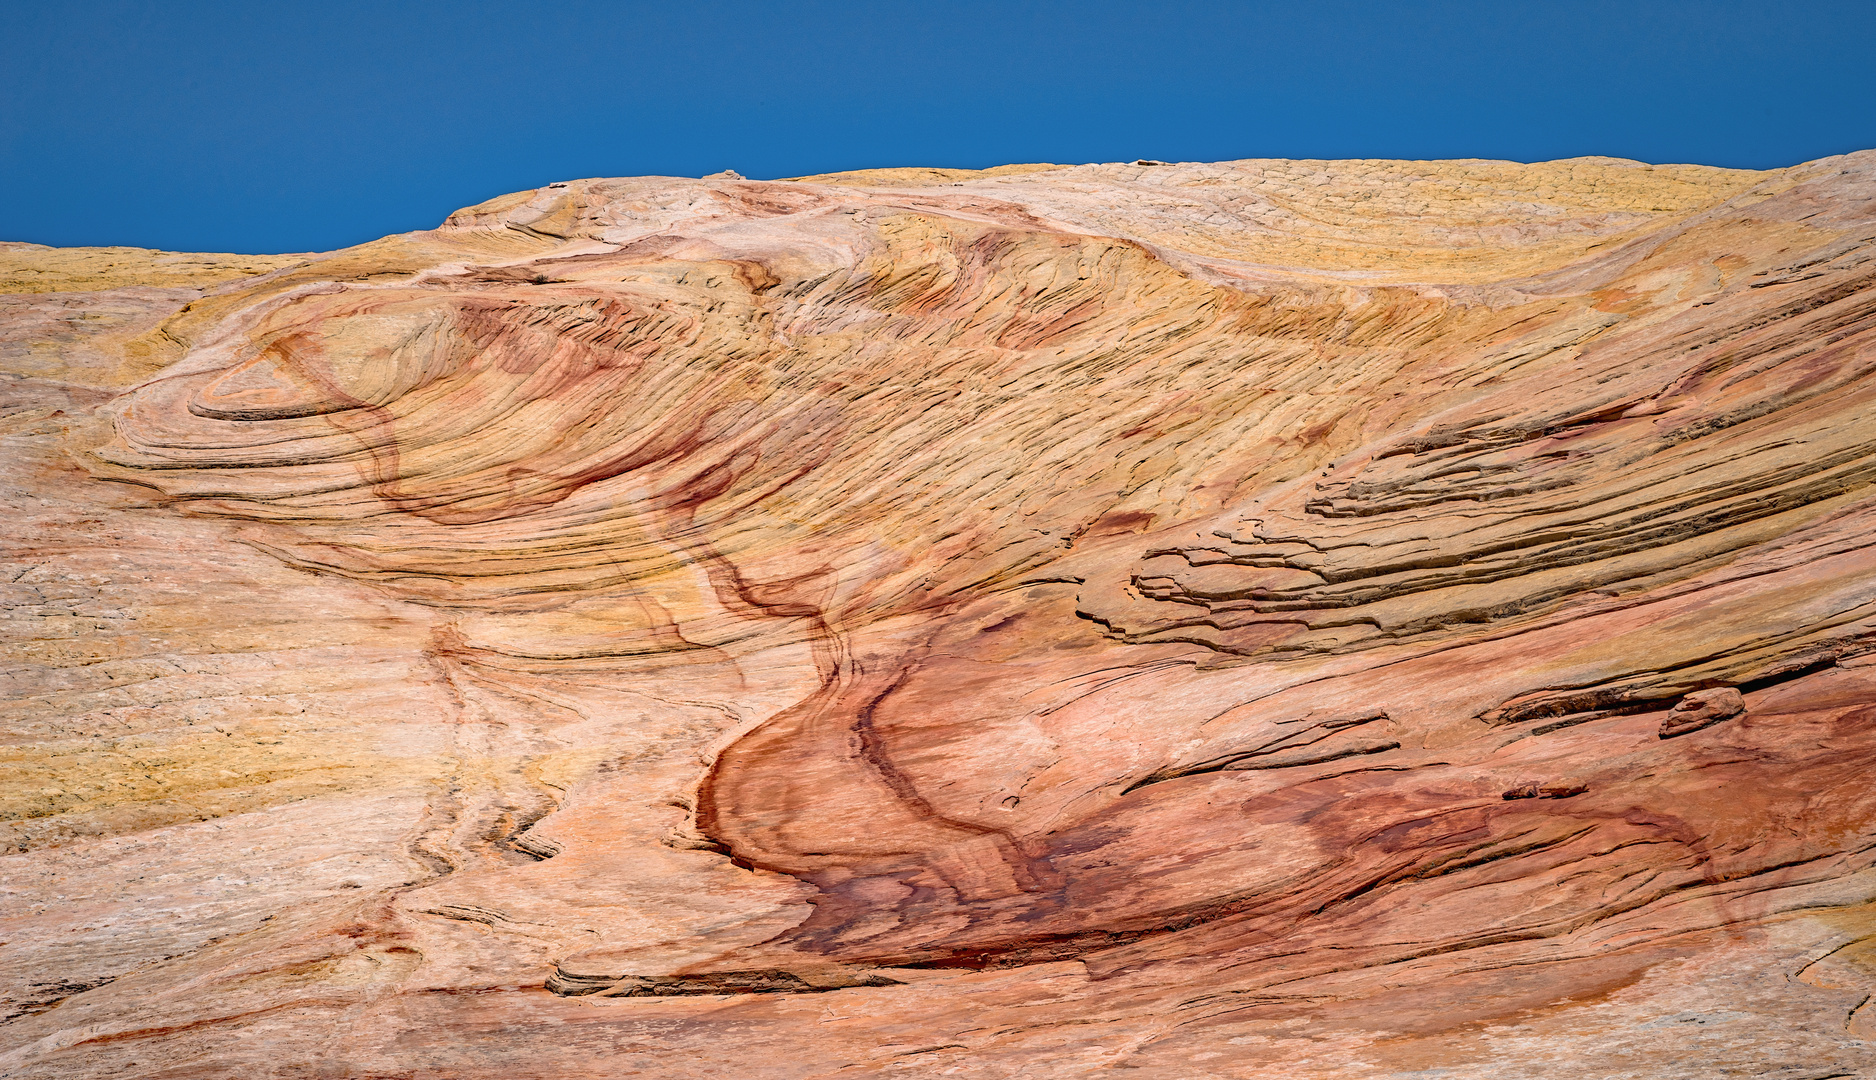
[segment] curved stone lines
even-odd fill
[[[1799,814],[1798,774],[1849,776],[1868,718],[1830,707],[1762,725],[1763,700],[1865,648],[1870,549],[1872,288],[1841,240],[1855,230],[1784,222],[1849,182],[1817,170],[1768,177],[1597,161],[1546,166],[1275,163],[1028,170],[918,184],[584,181],[460,211],[437,236],[555,245],[496,265],[439,267],[411,280],[251,301],[202,352],[122,405],[112,468],[197,510],[243,520],[266,551],[452,611],[465,649],[538,679],[659,680],[705,653],[741,664],[762,650],[809,643],[820,688],[724,746],[707,765],[681,845],[813,884],[819,903],[795,929],[650,971],[628,948],[569,959],[556,987],[681,992],[866,985],[868,966],[994,967],[1081,957],[1095,973],[1229,971],[1234,986],[1332,985],[1375,967],[1461,953],[1492,969],[1648,937],[1641,911],[1764,887],[1763,914],[1868,855],[1867,807],[1853,799],[1817,812],[1817,835],[1751,840],[1754,816]],[[1662,719],[1684,695],[1732,689],[1741,709],[1696,727]],[[1735,806],[1697,794],[1725,769],[1759,793]],[[1666,920],[1682,929],[1725,924],[1716,907]]]
[[[1525,611],[1587,591],[1676,571],[1687,573],[1845,508],[1876,478],[1876,445],[1857,420],[1872,407],[1870,294],[1855,293],[1805,312],[1803,334],[1776,321],[1727,343],[1727,361],[1695,355],[1663,365],[1610,343],[1599,349],[1596,368],[1653,370],[1659,387],[1601,405],[1578,417],[1516,419],[1514,399],[1481,402],[1491,419],[1483,424],[1433,425],[1336,470],[1304,489],[1250,509],[1254,523],[1213,530],[1224,543],[1169,549],[1133,579],[1146,596],[1201,605],[1213,614],[1196,622],[1225,630],[1261,623],[1260,612],[1294,625],[1297,612],[1366,609],[1388,637]],[[1550,385],[1526,400],[1551,403],[1567,392],[1568,380],[1544,378]],[[1492,582],[1524,582],[1524,588],[1470,589]],[[1750,368],[1731,358],[1758,353]],[[1780,342],[1776,347],[1755,346],[1754,337]]]

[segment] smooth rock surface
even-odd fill
[[[1621,162],[1245,162],[881,170],[769,182],[717,177],[574,180],[459,211],[440,227],[329,254],[260,257],[0,246],[0,587],[5,589],[0,809],[0,1075],[23,1077],[1093,1077],[1554,1077],[1876,1077],[1876,272],[1876,150],[1765,173]]]

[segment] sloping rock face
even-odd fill
[[[23,1077],[1089,1077],[1545,1077],[1876,1076],[1876,434],[1876,151],[1765,173],[1622,162],[1250,162],[893,170],[774,182],[640,178],[563,183],[460,211],[439,228],[326,255],[259,258],[6,247],[0,312],[7,654],[2,1074]]]

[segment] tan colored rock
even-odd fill
[[[16,242],[0,242],[0,294],[78,293],[116,290],[131,287],[160,288],[206,288],[245,280],[309,261],[310,256],[177,253],[126,247],[98,248],[56,248]]]
[[[1736,688],[1724,687],[1690,694],[1677,703],[1662,722],[1658,734],[1664,739],[1686,734],[1741,715],[1745,712],[1745,700]]]
[[[6,248],[8,279],[83,287],[0,297],[6,613],[4,934],[0,1074],[24,1076],[1033,1076],[1553,1076],[1857,1075],[1871,1066],[1876,805],[1876,151],[1765,173],[1622,162],[1249,162],[883,170],[769,182],[718,176],[569,181],[458,211],[438,229],[276,262]]]

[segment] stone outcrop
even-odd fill
[[[438,228],[333,253],[274,257],[0,248],[7,655],[0,1074],[25,1077],[1093,1076],[1120,1067],[1168,1077],[1861,1075],[1876,1065],[1876,249],[1876,151],[1764,173],[1622,162],[1249,162],[885,170],[784,180],[633,178],[561,183],[459,211]]]

